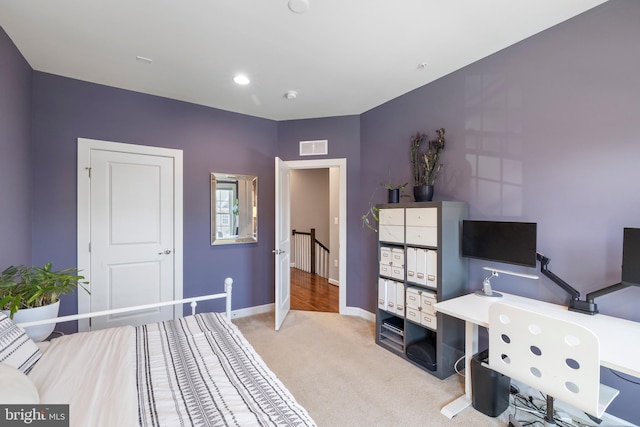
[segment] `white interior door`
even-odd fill
[[[275,261],[275,329],[279,330],[283,323],[290,309],[290,233],[290,169],[281,159],[276,157],[275,162],[275,245],[274,251]]]
[[[141,153],[132,152],[137,146],[105,142],[111,149],[83,149],[83,160],[88,161],[90,173],[88,177],[88,233],[79,225],[79,249],[83,238],[89,237],[89,251],[85,263],[88,268],[91,293],[88,304],[82,302],[79,294],[79,313],[106,310],[172,300],[182,297],[181,267],[182,257],[176,255],[176,249],[182,250],[181,226],[176,227],[177,219],[181,222],[181,190],[177,191],[177,176],[181,175],[181,158],[178,166],[175,157],[145,153],[153,147],[143,148]],[[91,330],[123,325],[136,325],[170,319],[182,314],[182,307],[170,306],[94,318],[88,326]],[[86,220],[79,215],[79,223]],[[179,202],[180,209],[175,208]],[[79,190],[79,206],[81,201]]]

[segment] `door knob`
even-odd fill
[[[285,253],[285,251],[279,249],[276,249],[272,250],[272,253],[279,255],[280,254]]]
[[[169,249],[165,249],[164,252],[160,252],[157,254],[171,254],[171,250]]]

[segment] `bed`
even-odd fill
[[[0,321],[0,341],[18,343],[19,351],[0,350],[0,363],[13,365],[15,379],[0,374],[3,390],[8,380],[18,389],[27,381],[36,389],[40,404],[69,404],[69,417],[71,426],[310,426],[316,426],[306,411],[266,365],[234,324],[229,319],[231,286],[224,295],[227,299],[227,315],[219,313],[200,313],[173,320],[138,326],[126,326],[63,336],[37,346],[20,335],[22,330],[5,318]],[[19,361],[16,353],[24,353]]]

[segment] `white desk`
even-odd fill
[[[445,301],[435,304],[435,309],[439,312],[461,319],[465,321],[465,394],[442,408],[441,413],[452,418],[471,404],[471,358],[478,352],[478,326],[489,328],[489,308],[494,302],[501,301],[533,309],[539,313],[571,320],[592,330],[598,337],[600,341],[600,353],[601,365],[635,377],[640,377],[640,323],[600,314],[594,316],[570,311],[564,306],[503,293],[503,298],[492,298],[480,296],[473,293]]]

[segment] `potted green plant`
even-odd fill
[[[388,192],[388,196],[387,203],[399,203],[401,197],[409,197],[401,192],[408,185],[408,181],[398,185],[391,184],[389,180],[385,182],[380,182],[378,187],[373,191],[370,200],[368,209],[361,217],[362,222],[365,227],[377,232],[377,230],[372,221],[378,222],[378,209],[374,203],[374,196],[379,188],[385,188]]]
[[[414,185],[414,197],[415,201],[430,201],[433,197],[433,187],[439,173],[443,166],[439,159],[441,154],[445,147],[444,128],[435,130],[438,136],[435,140],[427,141],[427,135],[419,132],[415,135],[411,137],[410,156]]]
[[[78,275],[77,268],[69,268],[57,271],[52,270],[52,263],[47,263],[42,267],[10,266],[0,273],[0,309],[16,323],[57,317],[59,309],[59,296],[74,291],[79,286],[89,292],[83,285],[89,283],[84,280],[84,276]],[[40,341],[48,337],[53,330],[55,324],[31,327],[26,329],[27,334],[35,341]]]

